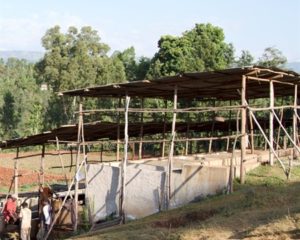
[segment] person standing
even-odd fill
[[[4,219],[6,224],[12,222],[14,223],[17,219],[16,208],[17,210],[17,196],[14,194],[8,196],[7,201],[5,204],[3,212]]]
[[[51,207],[48,200],[45,200],[43,203],[43,210],[42,208],[44,222],[45,226],[46,233],[48,232],[50,227],[51,221]]]
[[[28,205],[25,201],[22,205],[22,209],[21,209],[19,217],[20,217],[21,221],[21,229],[20,233],[21,237],[21,240],[30,240],[31,225],[32,213],[30,209],[29,210]]]

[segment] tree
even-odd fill
[[[286,57],[285,57],[279,49],[273,47],[269,47],[265,49],[264,52],[260,58],[259,57],[258,65],[265,67],[280,67],[284,65],[287,61]]]
[[[0,83],[0,93],[1,97],[0,99],[1,119],[1,128],[0,137],[5,138],[9,138],[23,136],[32,133],[30,125],[31,112],[33,104],[39,104],[44,107],[40,109],[39,113],[40,117],[44,115],[45,104],[47,101],[47,94],[41,92],[36,82],[34,77],[33,64],[29,63],[26,61],[13,58],[9,58],[6,62],[1,62]],[[42,130],[43,126],[38,129]]]
[[[122,52],[116,52],[112,55],[114,56],[120,60],[123,64],[125,69],[126,77],[127,81],[132,81],[145,79],[147,73],[149,69],[151,59],[142,56],[137,61],[134,47],[129,47],[131,48],[126,49]]]
[[[232,45],[225,42],[225,37],[222,29],[211,24],[196,24],[196,26],[191,30],[184,32],[182,36],[176,37],[168,35],[161,37],[158,43],[159,50],[155,55],[151,62],[150,68],[148,72],[148,76],[154,78],[161,76],[177,74],[181,72],[194,71],[205,71],[221,69],[229,67],[233,61],[233,56],[234,50]]]
[[[17,124],[19,119],[18,115],[18,111],[15,106],[15,102],[13,94],[9,91],[7,91],[4,95],[3,97],[4,103],[2,108],[1,123],[2,128],[4,137],[9,139],[17,137],[16,130]]]
[[[66,33],[61,33],[59,26],[55,26],[47,31],[45,35],[42,39],[43,46],[46,50],[45,56],[41,61],[37,63],[35,69],[40,83],[47,83],[51,88],[52,94],[47,112],[47,126],[49,127],[61,125],[71,121],[73,116],[72,99],[62,99],[55,96],[55,93],[60,91],[98,85],[108,84],[114,82],[122,82],[126,80],[124,67],[120,59],[107,56],[109,49],[108,45],[101,42],[98,33],[89,26],[80,28],[80,32],[76,27],[70,27]],[[92,100],[90,102],[96,102]]]
[[[150,67],[151,59],[143,56],[141,57],[140,57],[137,63],[135,75],[135,78],[138,80],[142,80],[146,78],[147,72],[148,72]]]
[[[129,81],[136,80],[136,66],[137,68],[135,57],[136,59],[135,51],[134,47],[129,47],[131,48],[126,49],[122,52],[117,52],[113,54],[123,63],[125,70],[126,75],[126,79]]]
[[[239,58],[236,62],[236,66],[239,67],[244,67],[253,65],[254,61],[254,58],[248,50],[242,50],[241,56]]]

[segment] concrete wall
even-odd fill
[[[172,192],[172,196],[170,204],[170,207],[174,208],[202,198],[208,195],[213,195],[227,187],[229,177],[229,173],[228,168],[224,167],[209,167],[193,165],[184,165],[181,171],[173,171],[172,185],[173,187]]]
[[[93,165],[89,164],[87,168],[87,177],[88,183],[87,192],[87,196],[86,196],[92,217],[95,221],[102,219],[104,219],[108,216],[118,213],[119,205],[120,179],[119,181],[120,167],[114,167],[102,164],[97,165]]]
[[[156,170],[155,166],[143,166],[134,164],[127,167],[126,196],[125,201],[126,217],[134,219],[143,217],[157,212],[161,209],[164,202],[164,197],[162,194],[164,188],[165,176],[165,172]],[[118,215],[119,211],[120,184],[120,168],[102,164],[100,165],[88,165],[88,173],[87,175],[89,184],[87,190],[87,197],[92,215],[93,222],[104,219],[110,215]]]
[[[126,217],[131,219],[140,218],[157,212],[162,209],[166,209],[166,183],[167,175],[165,170],[165,166],[158,166],[146,164],[129,164],[127,168],[127,174],[125,206]],[[176,207],[215,193],[225,188],[228,182],[228,168],[224,167],[204,167],[197,164],[188,164],[174,170],[172,180],[172,200],[169,207],[175,208]],[[119,211],[120,177],[120,168],[104,164],[88,165],[88,187],[87,196],[94,222],[105,219],[108,215],[118,215]]]

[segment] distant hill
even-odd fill
[[[24,59],[30,62],[34,62],[33,63],[38,61],[42,58],[44,54],[43,52],[31,51],[0,51],[0,58],[4,59],[5,61],[9,58],[13,58]]]
[[[296,72],[300,73],[300,62],[290,62],[286,64],[286,68],[290,69]]]

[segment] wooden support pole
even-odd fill
[[[297,115],[297,107],[298,91],[298,86],[299,85],[295,84],[294,89],[294,106],[293,123],[293,139],[296,146],[298,144],[298,133],[297,120],[298,122]],[[293,150],[293,158],[297,158],[298,154],[299,155],[295,146]],[[291,165],[292,167],[292,164]]]
[[[273,113],[275,118],[278,122],[280,126],[281,126],[284,132],[288,138],[291,142],[294,148],[294,150],[298,152],[299,153],[300,153],[300,149],[297,144],[297,141],[295,142],[291,136],[289,134],[280,121],[280,120],[274,111],[273,109]],[[295,139],[297,140],[297,138]]]
[[[68,178],[66,174],[63,160],[61,154],[60,149],[60,145],[58,137],[56,135],[56,144],[57,150],[59,157],[62,169],[62,173],[64,174],[66,184],[68,187]]]
[[[235,151],[237,140],[239,136],[239,118],[238,120],[240,112],[237,113],[236,122],[236,134],[233,145],[232,154],[230,162],[230,166],[229,181],[229,191],[227,192],[232,193],[233,193],[233,187],[234,173],[234,169],[233,162],[235,155]]]
[[[167,113],[168,112],[164,112],[164,120],[163,131],[162,135],[163,141],[161,145],[161,156],[164,157],[165,155],[165,147],[166,143],[165,141],[166,129]],[[165,100],[165,107],[167,110],[167,100]]]
[[[280,144],[279,146],[280,142],[281,129],[281,125],[280,127],[279,125],[278,130],[276,142],[276,150],[279,150]],[[281,109],[280,112],[280,122],[282,122],[283,118],[283,109]]]
[[[127,181],[126,177],[126,173],[128,158],[128,143],[129,139],[128,132],[128,110],[130,101],[130,97],[126,94],[125,103],[125,115],[124,142],[124,155],[121,167],[121,185],[120,204],[120,215],[122,219],[122,223],[125,223],[126,211],[125,201],[126,197],[126,181]]]
[[[244,74],[242,77],[241,102],[243,106],[242,110],[241,111],[241,135],[242,133],[241,142],[241,153],[240,172],[240,183],[243,184],[245,180],[245,178],[244,173],[245,175],[244,168],[244,163],[246,155],[246,143],[247,139],[246,132],[246,119],[247,110],[246,105],[247,107],[246,98],[246,77]]]
[[[116,160],[119,161],[120,159],[120,114],[122,113],[118,112],[117,119],[117,151]],[[121,105],[121,97],[119,99],[118,106],[120,109]]]
[[[76,162],[76,166],[75,185],[75,207],[75,219],[73,229],[75,231],[77,231],[78,223],[78,199],[79,181],[78,176],[79,170],[78,172],[79,168],[80,150],[81,146],[82,122],[83,115],[82,114],[82,103],[80,99],[79,108],[79,115],[78,126],[77,145],[77,149]]]
[[[174,94],[173,107],[174,111],[173,114],[172,127],[171,138],[169,154],[168,163],[168,197],[169,195],[168,207],[170,207],[170,203],[172,196],[172,180],[173,164],[174,148],[174,144],[176,133],[175,129],[176,127],[176,119],[177,115],[176,111],[177,107],[177,84],[174,88]]]
[[[141,124],[140,131],[140,135],[139,150],[139,159],[142,159],[143,142],[143,132],[144,124],[143,126],[144,122],[143,124],[144,120],[144,114],[142,111],[141,116],[141,120],[140,118]],[[141,99],[141,109],[145,108],[144,107],[144,99]]]
[[[45,171],[44,173],[45,169],[45,144],[43,144],[42,147],[41,161],[40,164],[40,180],[42,185],[44,186],[45,182]]]
[[[190,136],[190,118],[188,117],[187,129],[186,136],[186,140],[187,138],[185,145],[185,155],[188,155],[189,153],[189,142],[188,140]]]
[[[71,189],[76,180],[76,177],[79,173],[84,163],[84,161],[85,160],[81,161],[80,165],[78,165],[78,170],[76,171],[74,176],[68,188],[67,194],[65,196],[59,209],[50,225],[49,229],[46,235],[43,239],[43,240],[47,240],[49,236],[50,235],[53,228],[57,221],[60,216],[60,214],[65,205],[65,203],[69,196],[71,196]]]
[[[254,154],[255,145],[254,140],[254,133],[253,124],[253,120],[250,114],[249,116],[250,129],[251,143],[251,154]]]
[[[269,140],[272,146],[273,148],[274,146],[274,121],[273,123],[274,116],[272,111],[270,111],[269,116]],[[269,92],[270,96],[269,95],[270,101],[270,108],[273,109],[274,105],[274,87],[273,82],[274,81],[270,80]],[[275,165],[274,164],[274,155],[271,149],[269,149],[269,161],[271,166]]]
[[[15,193],[18,198],[18,177],[19,173],[18,175],[19,161],[19,149],[17,146],[16,156],[14,164],[14,195]]]
[[[71,145],[70,150],[70,165],[69,172],[73,171],[72,170],[73,164],[73,148]]]
[[[266,142],[269,146],[269,147],[272,151],[274,155],[279,162],[281,166],[284,171],[285,175],[288,176],[287,170],[286,169],[283,163],[280,159],[272,145],[269,141],[269,140],[264,131],[257,120],[251,109],[249,109],[249,113],[250,113],[254,121],[261,132],[263,136],[264,137]]]

